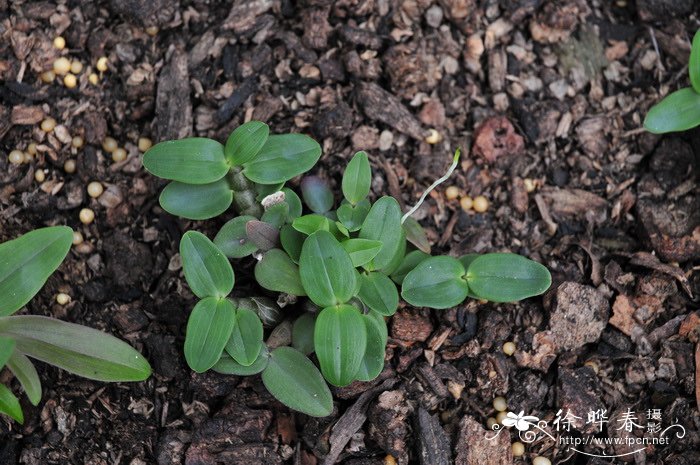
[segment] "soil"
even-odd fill
[[[233,2],[118,0],[93,2],[0,0],[0,240],[5,240],[45,225],[68,224],[85,237],[25,311],[100,328],[128,341],[150,358],[155,374],[138,384],[104,384],[84,380],[40,364],[44,395],[38,408],[23,400],[26,421],[23,427],[0,418],[0,465],[89,464],[93,465],[346,464],[351,465],[529,463],[539,454],[556,463],[700,464],[699,310],[700,216],[698,184],[700,130],[659,137],[640,128],[648,108],[669,91],[688,85],[687,64],[691,38],[700,25],[700,8],[695,0],[405,0],[237,0]],[[224,140],[232,129],[249,118],[268,122],[273,132],[305,132],[320,140],[325,151],[316,173],[338,185],[341,168],[356,150],[368,150],[374,170],[373,194],[392,194],[408,207],[446,169],[457,146],[463,149],[462,163],[449,182],[468,196],[486,195],[491,205],[485,213],[463,212],[458,200],[446,200],[443,184],[415,215],[428,230],[434,253],[515,252],[543,262],[555,279],[549,293],[514,305],[471,301],[447,311],[403,308],[391,319],[386,371],[374,382],[336,390],[336,410],[330,418],[314,419],[292,412],[267,395],[259,379],[191,373],[181,356],[185,324],[194,300],[183,279],[177,250],[180,236],[190,228],[212,235],[230,215],[200,224],[172,217],[159,208],[157,198],[163,183],[141,169],[137,138],[165,139],[195,135]],[[552,421],[560,407],[580,416],[604,407],[612,422],[629,408],[640,413],[660,408],[664,424],[680,423],[686,435],[621,458],[591,458],[550,440],[527,444],[525,458],[512,458],[509,445],[518,435],[511,429],[494,441],[484,439],[494,396],[505,396],[510,410]],[[108,56],[109,68],[94,86],[83,70],[76,89],[38,79],[63,54],[93,68],[99,57]],[[10,166],[5,153],[36,142],[39,154],[28,164]],[[108,134],[129,152],[127,160],[114,164],[100,144]],[[84,186],[96,179],[108,188],[98,201],[87,197]],[[625,454],[630,448],[609,445],[585,450],[602,455]],[[97,212],[94,224],[81,225],[77,213],[86,206]],[[48,137],[37,125],[47,115],[60,124]],[[568,435],[582,436],[592,428],[580,419]],[[54,303],[57,291],[72,296],[69,306]],[[83,149],[70,148],[71,135],[85,137]],[[506,340],[517,343],[512,358],[500,349]],[[67,39],[63,52],[51,46],[57,34]],[[425,142],[433,128],[442,139],[435,145]],[[67,159],[77,160],[75,173],[63,171]],[[608,436],[630,435],[609,425]],[[45,170],[44,183],[34,181],[36,170]],[[0,378],[20,390],[4,372]]]

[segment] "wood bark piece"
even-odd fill
[[[156,100],[156,111],[158,140],[180,139],[190,136],[192,129],[192,105],[190,97],[188,65],[188,55],[180,50],[176,50],[172,55],[169,62],[160,74]]]
[[[460,430],[457,442],[455,465],[512,465],[513,459],[509,435],[505,432],[501,433],[498,437],[492,440],[487,439],[494,436],[495,432],[485,429],[474,419],[466,415],[460,423]]]
[[[422,141],[427,134],[413,114],[405,107],[397,97],[385,90],[375,83],[361,83],[357,95],[358,103],[369,118],[375,120],[380,121],[409,136]]]
[[[448,438],[439,421],[436,416],[431,416],[424,408],[419,408],[417,417],[416,426],[419,434],[418,441],[419,457],[421,465],[450,465],[451,452]]]
[[[275,0],[237,0],[233,5],[227,17],[221,25],[221,30],[231,30],[238,33],[243,33],[254,26],[256,18],[264,14],[274,6]]]

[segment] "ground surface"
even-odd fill
[[[25,402],[26,424],[21,427],[0,418],[0,464],[321,464],[380,465],[389,453],[401,464],[511,464],[509,431],[493,442],[483,439],[494,396],[505,395],[512,410],[552,421],[560,407],[586,419],[586,412],[604,408],[612,421],[631,408],[647,426],[646,411],[659,408],[663,424],[681,423],[687,435],[626,457],[631,463],[700,464],[697,374],[700,281],[694,267],[700,257],[700,213],[697,183],[700,131],[660,138],[640,130],[645,111],[664,93],[687,84],[689,41],[700,22],[694,0],[513,0],[340,0],[263,0],[227,2],[118,0],[95,2],[0,2],[0,239],[5,240],[43,225],[68,224],[86,237],[26,310],[104,329],[131,342],[151,360],[156,375],[142,384],[106,385],[85,381],[42,365],[45,396],[37,409]],[[320,174],[337,183],[341,166],[356,149],[368,150],[374,169],[373,193],[391,193],[410,205],[433,179],[442,175],[457,145],[465,150],[462,165],[451,180],[465,195],[484,195],[492,202],[487,213],[464,212],[439,189],[417,215],[429,231],[434,251],[454,254],[507,250],[539,260],[552,270],[554,283],[548,295],[511,306],[472,302],[444,312],[401,309],[391,322],[387,369],[376,383],[339,390],[336,416],[319,420],[293,414],[267,396],[259,379],[192,374],[181,357],[184,327],[193,298],[183,280],[176,251],[181,233],[193,227],[212,235],[225,219],[198,224],[171,217],[159,209],[156,197],[163,184],[143,171],[135,143],[140,135],[158,140],[195,134],[223,140],[231,129],[250,117],[268,122],[274,132],[303,131],[323,142]],[[81,72],[77,90],[38,80],[60,53],[92,66],[102,54],[109,58],[109,69],[95,86]],[[593,459],[548,439],[527,446],[524,464],[540,453],[556,463],[622,463],[620,459]],[[39,144],[39,156],[29,164],[9,166],[5,154],[14,148],[25,149],[31,140]],[[109,134],[128,150],[128,160],[115,164],[101,150],[101,140]],[[109,187],[98,201],[85,196],[85,184],[97,178]],[[588,453],[615,455],[630,451],[621,445],[584,448]],[[37,127],[46,114],[63,126],[47,137]],[[80,225],[77,212],[88,205],[97,213],[93,225]],[[592,431],[581,419],[567,436],[583,437]],[[83,150],[70,149],[68,134],[86,138]],[[423,142],[432,127],[444,137],[436,146]],[[517,343],[516,356],[506,357],[500,348],[506,340]],[[60,290],[73,296],[64,308],[52,300]],[[68,47],[59,53],[50,43],[60,33]],[[606,436],[643,435],[609,427]],[[67,158],[78,161],[75,174],[62,170]],[[47,171],[44,184],[33,181],[37,169]],[[236,265],[237,275],[245,276],[246,263]]]

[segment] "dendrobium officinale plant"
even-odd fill
[[[308,176],[300,181],[301,198],[283,183],[311,168],[321,155],[320,146],[310,138],[295,134],[269,136],[266,124],[251,121],[234,130],[224,147],[213,140],[196,138],[159,143],[144,155],[144,167],[154,175],[172,180],[161,195],[161,206],[171,213],[193,219],[206,219],[220,214],[232,204],[239,215],[225,223],[213,240],[196,231],[185,232],[180,244],[184,275],[193,293],[200,299],[189,316],[184,351],[189,366],[199,373],[208,370],[237,375],[260,374],[269,392],[288,407],[315,416],[328,416],[334,407],[327,383],[343,387],[357,380],[368,381],[377,377],[383,368],[388,331],[385,319],[396,313],[401,295],[410,305],[443,309],[459,305],[467,296],[507,303],[543,293],[552,282],[546,267],[514,254],[467,255],[462,257],[430,256],[430,245],[422,227],[410,216],[418,206],[404,215],[396,199],[386,195],[370,202],[371,170],[367,153],[358,151],[348,163],[341,181],[342,200],[335,210],[336,195],[320,177]],[[234,286],[234,271],[229,259],[243,260],[254,257],[254,277],[264,296],[231,296]],[[423,196],[448,177],[458,164],[458,152],[448,173],[433,184]],[[307,357],[314,353],[320,370]],[[265,327],[274,328],[265,341]]]
[[[668,95],[662,100],[651,108],[644,119],[644,127],[649,131],[657,134],[688,130],[700,125],[700,29],[695,35],[692,42],[688,68],[691,87],[683,88]]]
[[[39,229],[28,233],[16,239],[0,244],[0,369],[7,367],[21,385],[32,405],[38,405],[42,391],[40,379],[30,358],[50,364],[85,378],[101,381],[141,381],[150,377],[151,369],[149,363],[133,348],[115,337],[91,328],[46,317],[29,315],[13,315],[30,301],[39,291],[68,254],[73,240],[73,233],[70,227],[58,226]],[[0,384],[0,412],[22,423],[25,419],[18,399],[7,386]]]

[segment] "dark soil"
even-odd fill
[[[700,464],[699,328],[700,200],[698,185],[700,130],[658,138],[640,129],[646,110],[667,92],[687,85],[688,44],[700,24],[700,6],[693,0],[405,0],[237,0],[233,2],[118,0],[94,2],[0,0],[0,237],[3,241],[44,225],[68,224],[85,237],[26,310],[102,329],[129,341],[149,358],[156,374],[141,384],[105,384],[86,381],[43,365],[44,398],[37,408],[23,400],[26,421],[23,427],[0,418],[0,463],[121,465],[320,464],[376,465],[398,463],[444,464],[527,463],[540,454],[557,463],[623,463],[623,459],[592,459],[549,440],[527,445],[525,458],[511,458],[514,430],[494,442],[483,439],[494,396],[506,396],[510,410],[552,421],[560,407],[585,418],[585,412],[604,407],[611,419],[628,410],[661,409],[664,424],[681,423],[687,435],[624,458],[627,463]],[[246,119],[266,120],[274,132],[307,132],[319,140],[325,150],[317,172],[337,184],[344,163],[357,150],[368,150],[374,168],[373,193],[393,195],[408,206],[448,167],[455,147],[464,149],[462,163],[450,182],[468,196],[485,195],[491,203],[487,213],[463,212],[458,200],[446,201],[443,185],[415,215],[429,231],[434,253],[512,251],[542,262],[550,268],[555,282],[547,295],[516,304],[468,303],[446,311],[402,309],[391,319],[386,371],[374,382],[338,390],[335,416],[316,420],[289,411],[267,395],[259,379],[191,373],[182,356],[185,323],[194,299],[184,281],[177,251],[182,232],[195,228],[211,235],[228,217],[198,224],[173,217],[160,210],[157,199],[163,183],[142,170],[136,142],[141,135],[159,140],[196,134],[221,140]],[[100,55],[109,57],[109,69],[95,86],[82,71],[76,90],[38,79],[60,53],[93,67]],[[36,142],[40,154],[29,164],[10,166],[5,153]],[[128,150],[128,160],[115,164],[100,146],[107,134]],[[105,183],[108,195],[90,200],[84,186],[93,179]],[[37,125],[48,114],[62,125],[47,137]],[[88,206],[97,212],[94,224],[81,225],[77,212]],[[624,454],[626,445],[586,450],[607,455]],[[508,358],[500,348],[506,340],[517,343],[516,355]],[[73,150],[66,135],[85,137],[85,148]],[[51,44],[57,34],[66,37],[67,49],[59,53]],[[68,306],[54,304],[57,291],[72,295]],[[424,140],[435,128],[443,139],[433,146]],[[590,425],[580,423],[568,435],[588,434]],[[62,170],[67,159],[77,160],[75,174]],[[33,180],[38,168],[47,171],[42,185]],[[19,390],[6,372],[0,378]]]

